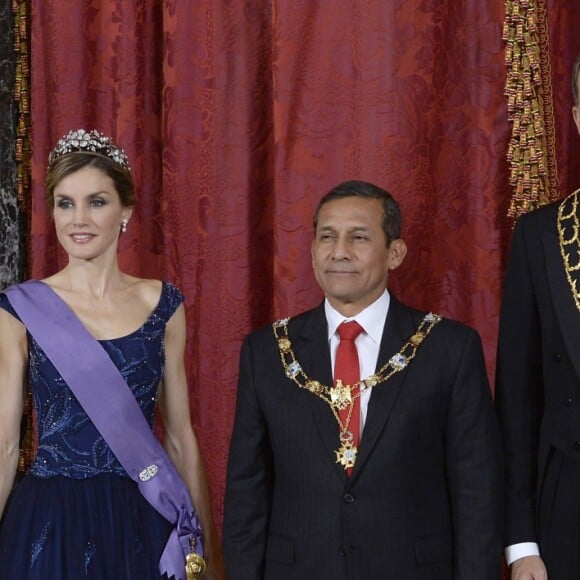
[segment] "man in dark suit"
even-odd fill
[[[579,225],[580,215],[580,197],[577,191],[563,200],[546,206],[521,217],[516,224],[504,286],[500,325],[496,400],[504,439],[506,463],[506,560],[511,566],[512,580],[580,580],[580,267]],[[573,117],[580,132],[579,57],[574,66],[573,78],[574,98]]]
[[[408,249],[401,237],[400,207],[387,191],[361,181],[340,184],[321,200],[314,216],[315,236],[311,249],[315,277],[327,297],[321,305],[294,318],[282,320],[247,336],[242,348],[236,416],[230,451],[225,505],[224,546],[229,580],[499,580],[501,555],[501,456],[499,438],[478,333],[460,324],[408,308],[386,290],[388,274],[402,263]],[[355,320],[361,333],[353,340],[358,361],[355,375],[366,380],[343,378],[342,326]]]

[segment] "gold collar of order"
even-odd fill
[[[328,404],[339,426],[339,434],[340,446],[335,452],[336,456],[336,462],[342,464],[345,470],[354,466],[358,450],[353,443],[353,434],[349,431],[349,427],[355,400],[366,390],[384,383],[395,374],[403,370],[415,357],[418,349],[435,325],[441,321],[443,317],[429,312],[424,317],[411,337],[404,343],[399,352],[393,355],[379,371],[353,385],[344,384],[339,379],[333,388],[323,384],[307,375],[296,358],[288,332],[288,323],[290,318],[281,319],[273,323],[273,332],[278,344],[281,361],[287,377],[296,383],[298,387],[305,389],[317,396]],[[339,410],[349,409],[345,422],[340,419]]]
[[[557,226],[558,232],[560,251],[562,257],[565,273],[577,308],[580,312],[580,291],[579,287],[580,275],[580,248],[579,231],[580,227],[578,211],[578,196],[580,191],[579,189],[561,202],[558,208]]]

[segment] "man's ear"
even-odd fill
[[[576,105],[572,107],[572,111],[573,117],[578,133],[580,134],[580,107]]]
[[[394,270],[400,266],[404,260],[406,256],[407,252],[407,246],[403,239],[397,239],[392,241],[389,247],[389,270]]]

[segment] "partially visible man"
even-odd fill
[[[511,568],[511,579],[519,580],[580,580],[580,228],[580,193],[576,192],[563,200],[546,206],[521,217],[516,224],[504,286],[500,323],[496,400],[504,439],[506,463],[506,559]],[[575,62],[572,80],[574,100],[573,117],[580,133],[579,58]]]
[[[229,580],[498,580],[500,576],[502,479],[499,435],[488,386],[480,340],[475,331],[450,320],[408,309],[386,290],[388,274],[402,263],[408,250],[401,236],[400,207],[388,192],[368,183],[353,180],[338,186],[321,199],[314,217],[315,238],[311,250],[315,277],[327,297],[321,305],[294,318],[281,320],[247,336],[242,348],[236,416],[230,451],[225,505],[224,544]]]

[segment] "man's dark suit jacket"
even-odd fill
[[[550,578],[552,567],[551,550],[563,544],[568,531],[562,519],[560,527],[552,515],[554,499],[562,483],[560,471],[562,461],[580,464],[580,314],[577,309],[566,277],[560,252],[557,228],[558,202],[522,216],[516,225],[504,286],[499,339],[496,401],[503,433],[506,462],[506,545],[530,541],[539,542],[542,554],[547,561]],[[573,557],[578,559],[580,544],[576,543]],[[580,495],[580,483],[575,494]],[[549,539],[550,530],[555,536]]]
[[[338,425],[327,404],[286,377],[271,326],[247,336],[242,349],[236,417],[229,458],[224,525],[224,549],[229,580],[408,580],[498,580],[500,576],[501,544],[501,458],[499,435],[487,381],[480,340],[476,332],[451,320],[444,320],[434,327],[408,368],[373,389],[356,465],[349,480],[342,466],[336,463],[334,450],[338,448]],[[333,384],[325,315],[323,305],[290,320],[289,331],[296,357],[308,375],[327,385]],[[376,368],[381,368],[414,332],[424,315],[401,304],[392,296]]]

